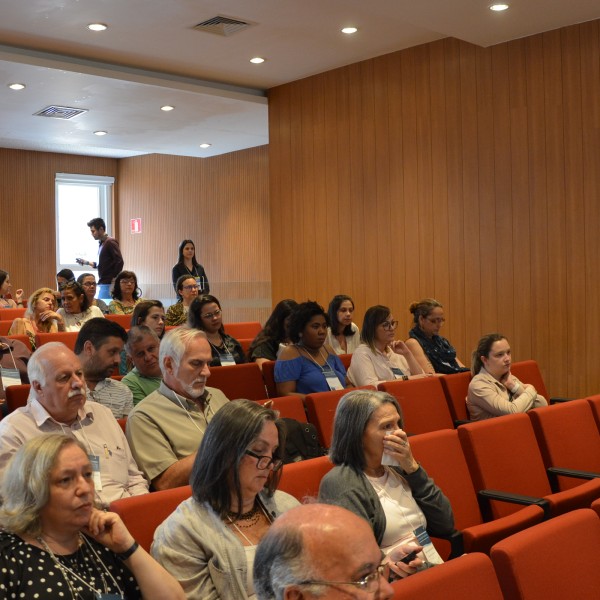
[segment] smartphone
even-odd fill
[[[399,560],[401,562],[408,565],[409,563],[417,557],[418,553],[418,551],[414,550]]]

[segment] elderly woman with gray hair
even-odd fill
[[[137,544],[117,514],[100,511],[93,506],[94,486],[92,466],[85,449],[74,437],[60,434],[46,434],[28,441],[17,451],[6,470],[2,485],[3,504],[0,510],[0,588],[3,597],[51,600],[65,598],[88,600],[103,598],[177,600],[184,598],[180,585]]]
[[[451,504],[413,456],[407,434],[404,430],[401,409],[395,397],[387,393],[356,389],[342,397],[336,409],[330,457],[335,467],[322,479],[319,491],[319,501],[341,506],[366,519],[371,525],[378,543],[383,551],[392,558],[390,567],[398,576],[403,577],[413,573],[418,569],[443,562],[430,540],[429,535],[448,536],[455,530]],[[396,562],[397,550],[414,544],[418,559],[407,563],[400,560]]]

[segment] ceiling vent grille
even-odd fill
[[[221,15],[217,15],[200,23],[193,27],[193,29],[222,36],[230,36],[243,30],[255,24],[249,22],[227,17]]]
[[[79,109],[75,108],[52,105],[41,110],[34,114],[34,116],[38,116],[45,117],[61,119],[70,119],[84,113],[88,112],[88,109]]]

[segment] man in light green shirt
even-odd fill
[[[133,370],[123,377],[122,381],[132,392],[134,405],[136,405],[148,395],[157,390],[162,380],[162,375],[159,363],[159,352],[160,340],[154,331],[146,326],[134,326],[129,331],[125,348],[127,353],[134,365]]]

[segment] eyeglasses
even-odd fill
[[[95,287],[97,286],[96,282],[86,282],[82,284],[82,286],[88,288]]]
[[[189,291],[197,290],[199,289],[199,285],[195,284],[194,285],[190,285],[184,286],[183,287],[184,290]]]
[[[217,317],[221,315],[222,311],[219,309],[218,309],[211,313],[206,313],[200,316],[203,318],[206,319],[212,319],[213,317]]]
[[[304,581],[294,584],[299,586],[306,585],[327,585],[331,586],[344,585],[350,585],[356,587],[365,592],[372,593],[379,591],[380,583],[380,579],[383,575],[386,579],[389,577],[389,562],[384,564],[380,564],[376,569],[376,570],[357,581],[349,582],[317,580],[312,580]]]
[[[135,285],[135,281],[136,280],[123,278],[120,281],[121,284],[131,285]]]
[[[257,463],[256,465],[258,469],[263,470],[270,468],[275,472],[281,468],[283,464],[283,460],[275,458],[268,456],[259,455],[250,450],[246,450],[245,454],[257,459]]]
[[[441,324],[445,323],[445,318],[441,317],[437,318],[427,318],[426,320],[433,324],[438,325],[436,324]]]
[[[391,321],[385,321],[380,325],[384,328],[383,329],[388,331],[396,329],[398,325],[398,321],[397,320],[393,320]]]

